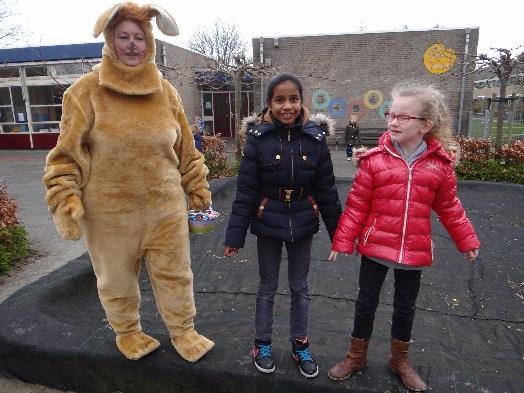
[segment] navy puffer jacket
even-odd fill
[[[252,117],[244,119],[243,125],[247,138],[238,174],[236,199],[233,204],[225,241],[226,246],[239,248],[243,247],[248,226],[254,235],[279,239],[289,242],[295,242],[306,236],[316,233],[319,228],[319,213],[332,239],[341,211],[341,206],[336,187],[331,158],[325,137],[332,131],[332,120],[321,114],[313,116],[309,121],[307,111],[300,116],[305,120],[303,125],[301,120],[294,126],[288,127],[266,114],[263,119]]]

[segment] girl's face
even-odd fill
[[[298,117],[299,117],[302,103],[299,90],[295,83],[288,81],[283,82],[276,86],[273,91],[273,96],[268,105],[269,110],[270,110],[275,118],[286,125],[293,125]]]
[[[416,148],[422,141],[425,134],[431,130],[432,124],[431,120],[417,119],[415,118],[422,118],[421,114],[421,105],[418,98],[413,96],[408,96],[404,97],[399,97],[395,98],[389,111],[390,115],[387,121],[388,127],[392,141],[397,142],[403,147],[412,147]],[[399,114],[401,117],[397,117]]]
[[[117,57],[121,62],[130,67],[134,67],[140,65],[143,61],[145,57],[147,45],[146,42],[145,35],[142,29],[136,22],[129,20],[123,20],[117,24],[114,29],[114,36],[115,52]]]

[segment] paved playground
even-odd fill
[[[236,257],[229,259],[222,257],[223,235],[235,189],[235,179],[212,181],[215,208],[224,214],[215,232],[207,235],[192,235],[191,242],[197,312],[197,329],[217,342],[216,347],[197,364],[189,365],[179,357],[169,343],[169,337],[157,313],[145,271],[142,277],[142,316],[145,329],[160,340],[162,348],[139,362],[129,362],[115,349],[113,333],[107,326],[97,297],[94,276],[82,242],[64,242],[58,239],[44,205],[40,178],[45,152],[0,152],[0,181],[4,180],[20,205],[19,216],[40,250],[33,262],[17,269],[0,287],[0,314],[7,323],[0,324],[0,373],[16,379],[0,379],[0,393],[49,393],[55,390],[16,381],[20,380],[74,392],[320,392],[406,392],[406,388],[386,368],[392,300],[392,282],[389,276],[382,293],[369,355],[369,368],[345,382],[334,383],[325,376],[329,366],[343,355],[348,341],[357,289],[358,256],[343,256],[334,263],[325,261],[329,251],[327,233],[323,229],[315,238],[310,277],[311,306],[310,329],[312,348],[321,368],[319,377],[311,381],[300,376],[290,355],[290,346],[287,339],[289,298],[284,268],[276,302],[274,349],[278,372],[270,376],[262,375],[253,367],[249,352],[253,334],[254,301],[257,279],[255,238],[250,235],[245,247]],[[442,226],[434,219],[434,233],[436,260],[433,267],[424,271],[418,305],[411,356],[420,373],[434,392],[522,392],[524,369],[524,269],[520,261],[524,251],[523,238],[524,186],[461,181],[458,191],[483,243],[479,260],[471,265],[457,252]],[[344,202],[355,169],[341,151],[333,151],[340,198]]]

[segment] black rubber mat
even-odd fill
[[[141,274],[142,302],[141,313],[144,330],[161,341],[161,348],[140,361],[128,361],[116,349],[113,332],[108,326],[97,296],[95,280],[87,253],[16,293],[0,305],[0,373],[26,381],[65,390],[102,393],[240,392],[244,393],[277,392],[407,392],[401,382],[387,370],[393,294],[390,272],[383,289],[368,357],[369,367],[344,382],[331,382],[326,374],[329,367],[344,356],[352,326],[354,303],[356,297],[359,260],[357,256],[340,256],[335,264],[326,261],[329,250],[329,239],[324,228],[314,239],[310,280],[311,305],[309,334],[313,352],[320,366],[320,376],[310,381],[300,375],[292,358],[289,340],[289,293],[285,268],[281,269],[280,286],[275,305],[273,348],[277,369],[273,375],[262,375],[254,368],[249,352],[253,338],[255,293],[258,279],[255,240],[250,234],[244,249],[234,258],[222,257],[224,232],[235,191],[235,179],[213,182],[213,207],[223,213],[218,228],[212,234],[191,236],[192,262],[197,313],[196,329],[216,342],[215,348],[196,364],[190,364],[181,359],[172,347],[166,330],[157,312],[145,268]],[[434,218],[435,263],[424,271],[418,302],[410,353],[412,361],[433,392],[524,392],[524,267],[522,260],[524,253],[524,187],[489,183],[464,182],[459,185],[460,197],[483,242],[478,260],[472,265],[458,252],[440,223]],[[337,182],[343,204],[350,182],[342,179]]]

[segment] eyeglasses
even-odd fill
[[[419,117],[417,117],[406,115],[397,115],[388,111],[384,113],[385,120],[389,122],[395,121],[395,117],[397,119],[399,124],[407,124],[411,119],[415,119],[422,120],[426,121],[427,119]]]

